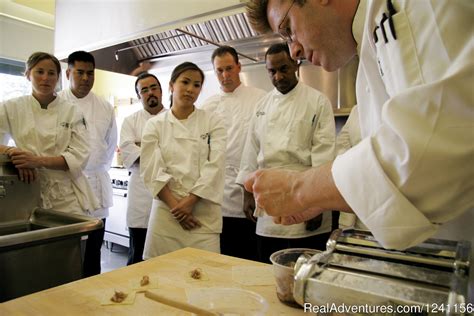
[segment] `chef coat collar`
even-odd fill
[[[230,92],[226,92],[222,90],[222,87],[220,91],[221,96],[228,97],[226,96],[231,96],[239,94],[243,89],[242,87],[244,86],[241,82],[234,91]]]
[[[298,82],[294,88],[289,92],[285,94],[283,94],[275,88],[273,89],[273,93],[275,97],[282,98],[288,98],[293,96],[297,94],[297,91],[301,89],[301,84],[299,80],[298,81]]]
[[[357,51],[360,56],[360,52],[362,40],[365,21],[366,17],[367,1],[365,0],[359,0],[358,9],[357,7],[356,13],[353,20],[352,29],[353,36],[357,44]]]
[[[56,98],[50,103],[48,105],[46,109],[52,109],[56,108],[59,102],[59,98],[57,94],[55,94]],[[29,95],[30,98],[32,103],[36,105],[34,106],[38,109],[42,109],[41,106],[41,105],[37,99],[32,95]]]
[[[146,110],[142,108],[140,111],[142,112],[144,116],[148,119],[154,116],[156,116],[150,113]],[[161,112],[162,111],[158,112],[161,113]]]
[[[87,102],[87,101],[91,100],[93,95],[92,90],[84,97],[83,98],[79,98],[76,96],[74,94],[71,89],[72,88],[68,88],[67,91],[67,92],[73,100],[78,101],[78,100]]]
[[[146,109],[142,108],[141,111],[145,113],[146,117],[147,119],[148,117],[148,119],[157,115],[167,110],[164,106],[163,106],[160,112],[159,112],[155,115],[148,112]]]
[[[196,114],[197,110],[196,106],[194,106],[194,110],[186,119],[180,120],[175,116],[171,109],[168,110],[168,115],[169,113],[168,120],[172,123],[177,123],[182,124],[183,121],[189,120],[193,118]]]

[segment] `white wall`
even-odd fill
[[[100,0],[56,0],[56,14],[55,55],[60,58],[66,57],[70,52],[81,49],[82,50],[91,51],[110,46],[171,29],[221,16],[243,12],[243,7],[234,8],[234,6],[243,4],[238,0]],[[226,14],[219,12],[226,9]]]
[[[38,51],[42,51],[50,53],[54,53],[54,32],[53,30],[28,23],[0,15],[0,57],[21,61],[26,61],[29,56],[34,52]]]

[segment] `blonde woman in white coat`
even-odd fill
[[[193,63],[186,62],[177,66],[173,71],[170,82],[171,100],[171,109],[158,115],[147,122],[142,139],[140,171],[145,183],[154,198],[145,244],[144,260],[186,247],[192,247],[220,253],[219,235],[222,229],[221,205],[223,196],[224,178],[224,165],[226,146],[226,132],[223,121],[215,114],[195,108],[194,104],[200,93],[204,79],[204,73]]]
[[[26,182],[32,182],[39,178],[41,190],[41,207],[59,211],[84,215],[98,207],[98,203],[82,171],[89,156],[89,151],[87,143],[88,137],[84,118],[80,110],[56,95],[54,90],[59,79],[59,75],[61,70],[59,62],[54,56],[43,52],[36,52],[31,55],[26,64],[26,76],[32,84],[32,95],[24,96],[6,101],[0,105],[0,134],[8,135],[14,140],[17,147],[11,147],[0,145],[0,152],[9,155],[20,174],[20,179]]]

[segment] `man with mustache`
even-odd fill
[[[291,59],[289,49],[285,43],[272,45],[267,51],[265,57],[267,71],[275,88],[264,96],[260,102],[250,124],[237,183],[243,184],[246,176],[258,169],[269,168],[284,168],[300,171],[319,166],[332,160],[335,154],[335,123],[331,104],[327,97],[318,91],[297,80],[296,72],[298,67],[297,62]],[[323,249],[332,229],[332,213],[327,213],[322,216],[308,222],[290,226],[284,226],[273,223],[272,217],[267,215],[258,218],[256,230],[259,260],[263,262],[269,262],[269,257],[273,252],[287,248],[312,248]]]
[[[219,114],[223,117],[227,130],[227,145],[225,175],[224,200],[222,204],[223,228],[220,237],[221,253],[227,255],[253,260],[257,260],[257,253],[255,235],[255,220],[252,215],[255,207],[253,199],[244,201],[243,188],[235,183],[235,179],[238,173],[243,149],[250,119],[260,98],[265,94],[264,90],[246,86],[241,83],[240,77],[241,67],[236,50],[229,46],[223,46],[213,50],[212,61],[215,73],[221,86],[221,91],[204,102],[202,108]]]
[[[59,94],[72,102],[82,110],[90,136],[90,156],[84,172],[100,204],[100,208],[90,213],[91,216],[102,219],[104,227],[94,232],[88,236],[84,257],[83,270],[84,277],[92,276],[100,273],[101,248],[105,231],[105,221],[109,213],[109,209],[113,204],[111,181],[108,173],[117,144],[117,130],[113,106],[102,98],[94,94],[91,90],[94,84],[95,74],[95,60],[92,54],[84,51],[76,51],[68,56],[68,67],[66,75],[70,85],[69,89],[64,90]]]
[[[143,252],[152,203],[153,197],[146,187],[140,174],[140,147],[143,129],[148,120],[164,110],[162,102],[162,91],[160,82],[153,74],[147,73],[143,73],[138,76],[135,82],[135,89],[138,98],[143,105],[143,109],[136,112],[125,118],[122,125],[120,135],[120,149],[125,167],[130,171],[131,175],[128,187],[127,214],[127,224],[130,236],[128,258],[127,265],[133,264],[143,260]]]

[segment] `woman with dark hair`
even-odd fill
[[[146,259],[186,247],[192,247],[220,253],[219,237],[222,227],[221,202],[223,197],[225,152],[226,148],[226,132],[223,123],[215,114],[198,109],[193,105],[200,93],[204,79],[204,75],[201,69],[193,63],[186,62],[177,66],[173,71],[169,85],[171,93],[172,106],[170,110],[161,113],[147,122],[141,142],[141,174],[154,199],[145,244],[144,259]]]
[[[31,55],[27,61],[25,75],[32,84],[32,94],[8,100],[0,104],[0,134],[6,134],[13,139],[17,147],[10,147],[0,144],[0,152],[8,155],[19,172],[20,180],[30,183],[39,178],[41,191],[41,207],[69,213],[84,214],[98,207],[98,203],[82,171],[87,161],[89,154],[87,143],[88,135],[84,118],[79,109],[56,95],[55,88],[61,72],[61,68],[58,59],[49,53],[37,52]]]

